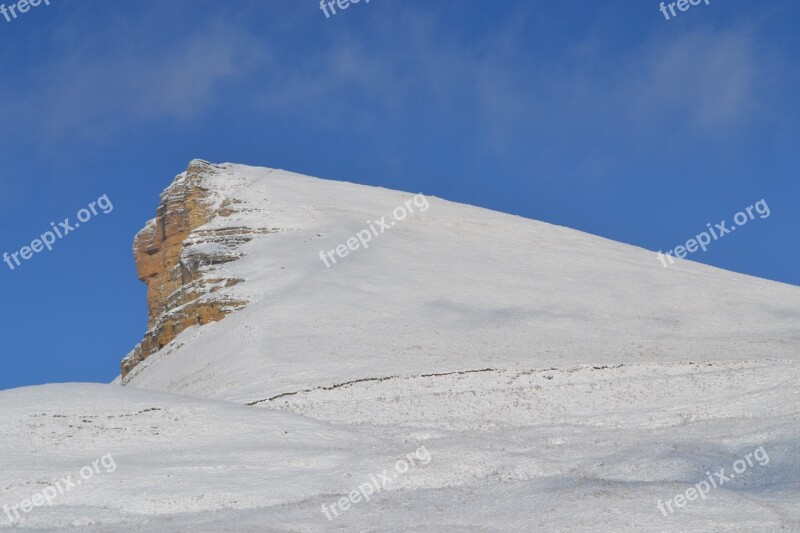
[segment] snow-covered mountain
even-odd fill
[[[800,289],[684,261],[664,269],[654,253],[565,228],[416,194],[317,179],[277,170],[195,161],[163,192],[156,216],[137,236],[134,249],[140,278],[148,284],[149,331],[122,364],[123,375],[112,385],[54,385],[0,392],[0,504],[16,505],[108,453],[114,457],[114,471],[100,471],[50,504],[0,517],[0,527],[75,528],[90,531],[539,531],[674,531],[800,531]],[[720,486],[709,484],[721,467],[732,477]]]
[[[322,180],[283,171],[226,164],[217,166],[195,161],[162,196],[161,211],[170,205],[173,194],[184,198],[187,174],[193,175],[215,206],[234,205],[193,230],[183,243],[179,265],[202,264],[191,257],[210,257],[231,249],[243,257],[233,261],[206,261],[189,280],[245,280],[202,297],[202,301],[247,302],[246,306],[218,323],[188,329],[133,369],[125,381],[133,386],[245,403],[308,387],[327,386],[356,379],[482,369],[572,368],[579,365],[712,360],[796,359],[800,338],[800,289],[684,261],[664,269],[655,253],[557,226],[428,197],[400,222],[392,214],[416,195],[359,185]],[[382,218],[389,227],[368,243],[326,267],[319,254],[343,246],[359,233]],[[244,228],[248,241],[233,237],[231,246],[199,236],[229,233],[234,228]]]

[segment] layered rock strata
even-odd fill
[[[237,213],[243,202],[220,197],[210,183],[220,171],[220,167],[196,159],[162,194],[156,216],[135,236],[133,248],[138,276],[147,285],[148,329],[143,339],[121,363],[122,382],[136,366],[169,343],[186,328],[221,320],[229,313],[246,305],[246,301],[219,294],[222,289],[238,284],[243,280],[221,276],[217,271],[220,265],[236,260],[242,256],[241,245],[253,239],[256,234],[270,231],[224,224],[224,220]],[[217,224],[209,225],[212,220]]]

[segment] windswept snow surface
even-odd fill
[[[640,362],[777,359],[797,360],[800,343],[800,288],[683,261],[664,269],[655,253],[558,226],[432,198],[424,212],[418,207],[403,221],[394,220],[393,211],[413,198],[413,194],[312,178],[282,171],[226,164],[206,180],[209,189],[243,204],[239,219],[219,218],[209,224],[286,230],[260,236],[244,247],[246,257],[217,268],[214,276],[247,280],[225,292],[252,303],[221,322],[187,330],[131,375],[132,386],[244,403],[303,388],[381,376],[489,368],[520,369]],[[318,252],[333,250],[385,215],[385,223],[395,225],[327,269]]]
[[[775,361],[767,363],[715,363],[708,365],[671,365],[661,371],[652,365],[519,373],[491,372],[365,382],[337,388],[328,401],[317,392],[278,401],[285,412],[108,385],[54,385],[0,392],[0,502],[13,507],[68,475],[80,480],[80,469],[110,452],[116,466],[113,472],[104,471],[14,522],[21,529],[73,529],[83,531],[614,531],[800,531],[800,433],[797,426],[800,402],[793,392],[800,376],[795,363]],[[674,498],[721,468],[732,474],[732,464],[762,445],[769,461],[754,462],[743,474],[665,518],[656,501]],[[381,490],[328,520],[322,509],[377,478]],[[406,472],[398,473],[397,463],[423,448],[427,452]],[[0,530],[12,527],[4,516]]]
[[[51,385],[0,392],[0,505],[15,506],[105,455],[112,454],[116,465],[12,521],[0,514],[0,529],[181,532],[296,531],[588,531],[800,531],[800,289],[683,261],[665,270],[653,253],[567,229],[431,198],[425,212],[418,211],[327,269],[318,252],[333,249],[377,219],[413,198],[412,194],[315,179],[280,171],[225,164],[207,183],[218,196],[245,202],[239,219],[210,222],[282,229],[249,242],[246,257],[223,266],[226,275],[247,281],[224,290],[251,303],[220,322],[187,330],[134,371],[128,385]],[[729,481],[677,506],[676,498],[723,469]],[[376,479],[381,489],[343,509],[339,501]],[[427,453],[405,472],[397,470],[421,449]],[[659,511],[658,502],[670,502],[674,512]],[[322,506],[338,508],[329,521]]]

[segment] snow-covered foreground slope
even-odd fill
[[[542,531],[680,531],[800,531],[800,399],[793,391],[800,375],[795,363],[776,361],[657,367],[651,364],[524,373],[491,372],[365,382],[335,389],[328,400],[318,391],[279,400],[283,407],[309,416],[106,385],[55,385],[0,392],[0,503],[14,506],[70,475],[78,481],[83,467],[110,453],[114,470],[101,467],[96,475],[14,521],[16,526],[35,529],[74,528],[84,531]],[[750,453],[751,463],[742,474],[665,517],[656,506],[706,479],[707,473],[727,469]],[[352,492],[375,480],[381,488],[334,514],[330,509]],[[10,526],[5,515],[0,530]],[[751,454],[761,446],[765,455]]]
[[[414,195],[234,165],[223,165],[204,182],[215,201],[238,206],[235,215],[210,221],[200,232],[234,227],[276,229],[236,246],[247,254],[238,261],[198,268],[215,279],[245,280],[208,295],[249,303],[221,321],[188,329],[134,369],[121,385],[52,385],[0,392],[0,507],[0,529],[185,532],[271,531],[800,531],[800,289],[686,262],[664,269],[653,253],[575,231],[432,198],[414,204]],[[318,257],[359,232],[409,201],[415,212],[329,268]],[[74,480],[101,458],[94,475],[62,494],[52,494],[54,484],[71,475]],[[52,502],[27,511],[18,506],[51,490]],[[196,241],[192,250],[221,245]]]
[[[246,257],[214,268],[214,277],[247,280],[219,294],[252,303],[215,324],[188,329],[130,374],[130,385],[244,403],[312,386],[326,386],[357,379],[490,368],[506,369],[567,368],[582,364],[756,359],[766,357],[797,360],[800,343],[800,289],[683,261],[665,269],[652,252],[553,225],[427,197],[402,221],[394,220],[393,212],[414,198],[411,194],[307,177],[282,171],[223,164],[205,178],[204,186],[243,208],[236,217],[212,220],[208,226],[273,227],[282,231],[261,235],[243,247]],[[318,252],[332,250],[384,216],[389,229],[327,269]]]

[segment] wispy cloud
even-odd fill
[[[677,118],[691,125],[699,134],[722,135],[745,126],[748,118],[752,117],[759,101],[771,90],[767,82],[773,78],[757,49],[755,36],[748,31],[697,31],[669,41],[661,40],[649,44],[620,73],[626,81],[622,81],[618,90],[619,96],[628,102],[628,115],[641,124],[649,123],[655,125]]]
[[[527,31],[536,11],[524,6],[497,23],[497,30],[483,35],[465,35],[434,10],[410,11],[388,4],[364,14],[375,18],[365,29],[350,30],[343,26],[328,38],[327,46],[312,45],[299,52],[286,47],[274,31],[256,34],[250,25],[215,19],[191,26],[167,42],[149,43],[135,36],[142,28],[121,29],[131,35],[108,40],[131,44],[107,48],[67,46],[73,52],[49,65],[41,65],[27,78],[25,90],[9,85],[4,92],[21,94],[12,113],[17,124],[38,124],[52,135],[102,136],[121,127],[152,121],[190,121],[220,104],[266,115],[280,113],[316,122],[345,117],[372,127],[386,119],[403,120],[421,107],[435,109],[436,119],[453,124],[467,112],[489,146],[499,150],[520,140],[573,143],[591,134],[595,139],[662,135],[675,126],[688,133],[706,136],[723,136],[745,130],[779,75],[758,47],[758,35],[749,30],[698,30],[692,33],[666,32],[631,49],[611,51],[590,32],[569,46],[535,55],[536,44]],[[14,134],[8,121],[0,127],[0,137]],[[95,42],[103,42],[101,31]]]
[[[469,40],[447,29],[447,22],[433,13],[391,16],[391,25],[377,20],[373,33],[359,39],[344,34],[327,49],[298,66],[284,65],[286,76],[274,71],[268,90],[259,97],[263,109],[302,109],[316,116],[386,112],[402,115],[423,101],[435,104],[436,112],[458,114],[468,111],[483,122],[478,124],[490,145],[499,148],[521,135],[570,137],[625,138],[633,139],[672,132],[715,138],[746,132],[750,121],[764,111],[758,107],[779,86],[780,72],[759,46],[759,37],[752,29],[700,29],[690,33],[662,32],[632,48],[611,51],[606,42],[596,41],[593,33],[563,49],[550,49],[555,55],[530,57],[531,41],[526,32],[527,11],[523,10],[507,20],[491,37],[470,36]]]
[[[220,87],[223,83],[237,80],[257,66],[267,64],[269,52],[262,43],[239,28],[221,23],[215,23],[176,37],[167,47],[133,45],[140,39],[129,39],[131,46],[106,51],[75,46],[74,52],[52,64],[40,66],[31,78],[25,91],[15,90],[18,95],[13,112],[26,123],[40,124],[50,136],[101,137],[121,127],[152,120],[186,120],[200,115],[217,102]],[[31,121],[31,117],[41,117],[41,121]]]

